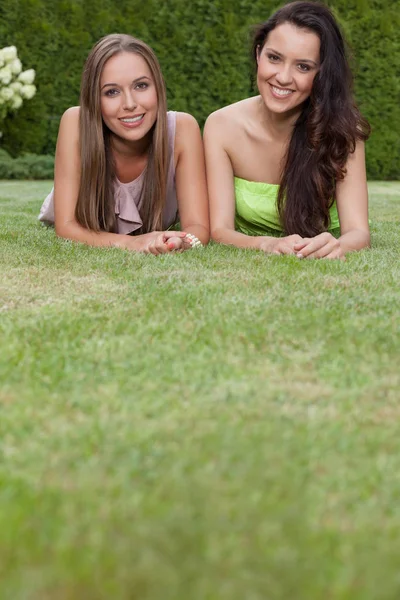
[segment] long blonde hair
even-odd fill
[[[80,186],[75,215],[78,222],[83,226],[91,230],[112,232],[116,230],[116,225],[113,184],[115,177],[115,169],[110,144],[110,132],[103,122],[100,103],[100,79],[106,61],[117,53],[124,52],[132,52],[141,56],[149,66],[156,87],[158,103],[157,118],[152,130],[147,166],[145,170],[141,201],[141,214],[143,225],[141,229],[142,233],[162,229],[163,210],[166,194],[166,184],[168,169],[167,109],[165,84],[158,61],[152,49],[140,40],[124,34],[111,34],[100,39],[92,49],[85,63],[81,83],[79,128],[80,136],[81,174]]]

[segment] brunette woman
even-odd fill
[[[275,254],[293,254],[301,258],[342,258],[348,252],[369,246],[368,201],[364,149],[364,143],[369,133],[369,127],[355,105],[352,93],[352,77],[346,56],[345,43],[338,25],[329,9],[320,3],[299,1],[285,5],[254,32],[253,55],[257,70],[258,95],[220,109],[208,118],[205,129],[205,146],[211,218],[211,236],[218,242],[244,248],[254,248]]]
[[[103,38],[94,46],[87,59],[82,76],[80,106],[67,109],[61,120],[57,144],[54,189],[43,204],[39,219],[48,223],[54,222],[57,235],[94,246],[116,246],[131,250],[158,254],[178,250],[185,250],[208,243],[209,237],[208,204],[202,141],[198,125],[193,117],[185,113],[167,112],[165,85],[157,58],[151,48],[143,42],[128,35],[114,34]],[[183,231],[167,231],[179,219]]]

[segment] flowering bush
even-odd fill
[[[35,71],[32,69],[22,71],[22,64],[17,55],[17,50],[15,46],[10,46],[0,49],[0,124],[5,118],[8,112],[14,111],[20,108],[24,99],[30,99],[36,94],[36,88],[33,84],[35,77]]]

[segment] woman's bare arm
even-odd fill
[[[346,166],[347,173],[343,181],[337,183],[337,205],[341,231],[340,244],[344,252],[359,250],[370,245],[370,235],[368,217],[368,195],[366,171],[365,158],[365,146],[363,142],[358,142],[355,151],[349,158]]]
[[[360,250],[370,245],[370,236],[368,218],[368,194],[365,161],[365,150],[363,142],[358,142],[354,153],[350,155],[346,166],[347,172],[344,179],[337,184],[336,197],[341,233],[340,239],[334,238],[330,233],[326,232],[312,238],[306,238],[295,247],[296,253],[304,258],[343,258],[347,252]]]
[[[177,118],[175,144],[176,170],[175,169],[176,189],[181,227],[185,232],[193,234],[204,244],[208,243],[210,235],[208,201],[203,144],[199,127],[197,122],[191,115],[184,113],[178,113]]]

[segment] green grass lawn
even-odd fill
[[[371,183],[372,249],[348,256],[347,262],[301,261],[293,257],[276,257],[214,245],[203,250],[159,257],[136,255],[116,249],[95,249],[63,241],[35,220],[42,200],[52,185],[48,182],[0,182],[0,600],[399,600],[400,590],[400,183]]]

